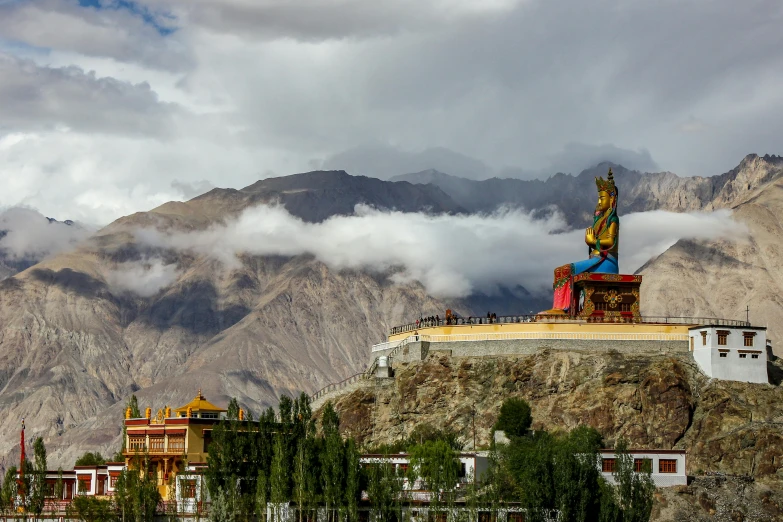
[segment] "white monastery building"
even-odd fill
[[[694,359],[704,374],[712,378],[757,383],[768,383],[767,360],[768,362],[766,328],[749,326],[736,327],[730,326],[696,326],[689,329],[689,347]]]

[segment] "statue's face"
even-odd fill
[[[598,201],[596,207],[596,212],[600,212],[602,213],[606,211],[610,208],[611,204],[611,199],[609,193],[605,191],[599,191],[598,196]]]

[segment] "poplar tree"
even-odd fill
[[[275,438],[272,461],[270,468],[270,500],[273,505],[274,516],[275,522],[281,521],[282,505],[288,501],[288,470],[285,445],[281,434],[277,434]]]
[[[311,474],[309,458],[309,447],[308,440],[304,438],[298,439],[297,449],[294,457],[293,476],[293,497],[297,505],[299,522],[303,521],[304,514],[310,506],[312,497],[314,493],[310,488],[310,478]]]
[[[392,522],[397,519],[398,507],[400,503],[400,496],[402,489],[402,479],[396,474],[395,466],[388,461],[388,456],[384,456],[379,462],[370,463],[367,469],[367,493],[373,512],[373,519],[379,522]]]
[[[436,512],[444,506],[451,512],[456,498],[456,488],[459,478],[460,464],[457,458],[457,454],[445,440],[437,440],[427,442],[413,447],[410,453],[410,466],[409,471],[411,479],[420,478],[426,484],[426,488],[431,492],[430,505],[432,511]]]
[[[2,485],[0,488],[0,508],[4,514],[9,512],[13,513],[16,509],[17,487],[17,474],[18,470],[16,466],[12,466],[7,469]]]
[[[45,446],[41,437],[37,437],[33,442],[34,458],[33,474],[30,486],[29,505],[29,510],[38,518],[43,511],[45,502],[47,485],[46,483],[47,459]]]
[[[348,522],[358,522],[358,504],[361,494],[360,472],[361,472],[359,452],[353,439],[348,439],[345,446],[345,477],[344,500],[346,514]]]
[[[320,458],[323,497],[327,515],[327,521],[335,520],[337,507],[341,507],[344,478],[344,447],[342,439],[339,433],[339,418],[330,401],[324,408],[322,419],[322,428],[324,436],[324,443]]]

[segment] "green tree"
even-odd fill
[[[16,508],[16,502],[18,487],[17,482],[17,474],[18,470],[16,466],[12,466],[7,469],[2,485],[0,488],[0,507],[3,513],[13,513]]]
[[[639,473],[635,472],[634,458],[628,451],[628,445],[626,440],[621,438],[617,441],[615,449],[615,470],[613,474],[616,484],[616,496],[622,516],[623,522],[648,522],[651,512],[655,487],[651,477],[651,469],[646,469]]]
[[[142,417],[140,409],[138,403],[138,398],[133,393],[126,404],[126,409],[129,408],[131,409],[130,418],[140,418]]]
[[[161,498],[157,488],[156,480],[147,472],[148,462],[146,456],[138,456],[133,459],[131,468],[120,473],[115,486],[115,493],[113,497],[118,514],[123,521],[142,522],[151,521],[155,515]]]
[[[358,514],[358,505],[361,495],[361,478],[360,455],[353,439],[347,439],[344,452],[345,458],[345,476],[344,501],[346,513],[347,522],[357,522],[359,517]]]
[[[64,488],[63,471],[62,467],[58,467],[58,471],[54,491],[55,497],[58,501],[63,500],[64,492]]]
[[[116,520],[116,515],[110,501],[86,495],[78,495],[71,502],[66,510],[67,516],[86,522],[106,522]]]
[[[30,512],[34,514],[36,518],[39,518],[44,508],[47,489],[46,479],[47,463],[47,459],[45,446],[41,437],[37,437],[33,442],[34,460],[30,485],[30,490],[28,502],[28,508]]]
[[[275,437],[272,462],[270,468],[270,501],[273,505],[274,522],[280,522],[282,515],[282,505],[289,500],[288,493],[289,488],[287,459],[285,445],[281,435],[277,434]]]
[[[260,521],[261,520],[265,520],[265,514],[266,516],[270,496],[269,487],[269,483],[267,475],[263,469],[259,470],[259,471],[256,483],[255,504],[256,513]]]
[[[411,449],[409,475],[411,480],[418,478],[422,480],[426,489],[431,492],[430,506],[433,511],[437,512],[444,507],[450,511],[453,507],[456,496],[456,488],[459,478],[460,466],[456,451],[450,447],[445,440],[436,440],[417,445]]]
[[[402,478],[397,475],[394,465],[388,462],[388,457],[384,457],[376,462],[370,462],[365,471],[367,475],[367,493],[373,514],[372,519],[378,522],[392,522],[399,520],[397,516],[401,502]]]
[[[327,522],[336,520],[338,508],[342,507],[343,494],[342,495],[345,476],[344,455],[344,444],[338,430],[339,426],[339,418],[331,403],[326,403],[322,418],[322,427],[324,438],[324,442],[320,456],[321,474],[321,484],[327,517]]]
[[[127,402],[125,411],[123,411],[123,418],[128,408],[130,408],[130,418],[141,418],[141,413],[138,404],[138,398],[133,393]],[[113,456],[113,460],[117,462],[124,462],[124,457],[123,452],[127,451],[126,450],[127,429],[123,421],[123,432],[122,436],[121,449]]]
[[[507,437],[520,437],[526,435],[532,423],[532,416],[530,407],[528,403],[522,399],[516,398],[510,398],[505,400],[501,406],[500,413],[494,429],[504,431]]]
[[[414,446],[423,444],[427,442],[442,440],[446,442],[450,447],[457,451],[462,450],[463,446],[459,441],[456,433],[446,430],[439,429],[427,423],[418,423],[415,427],[404,444],[404,448],[408,450]],[[386,449],[392,453],[401,451],[392,446]],[[384,450],[379,453],[385,453]]]
[[[298,509],[298,521],[302,522],[305,513],[310,511],[313,506],[315,499],[315,486],[311,463],[311,448],[310,439],[303,436],[299,438],[296,451],[294,457],[292,478],[293,486],[293,497]]]
[[[87,466],[104,465],[106,462],[105,458],[102,456],[100,452],[86,452],[76,460],[75,465],[78,466]]]
[[[553,479],[556,499],[555,506],[561,513],[561,520],[578,522],[597,521],[601,510],[602,499],[601,486],[602,479],[598,468],[601,443],[601,436],[594,428],[578,427],[566,436],[556,439],[553,452],[554,464],[554,472]]]

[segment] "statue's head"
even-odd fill
[[[596,177],[596,182],[598,193],[598,202],[595,209],[596,215],[604,213],[611,209],[616,209],[618,194],[618,190],[614,182],[612,171],[610,167],[606,181],[600,177]]]

